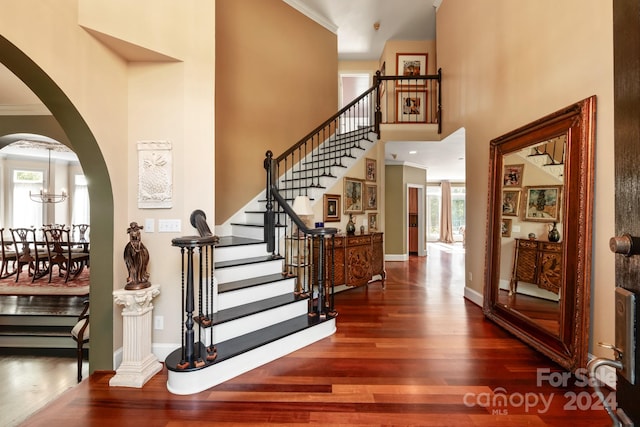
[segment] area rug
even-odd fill
[[[90,270],[86,268],[74,279],[70,279],[66,284],[63,277],[59,277],[57,270],[55,268],[51,283],[48,282],[48,275],[39,279],[32,283],[32,279],[26,272],[26,268],[21,274],[18,282],[15,281],[15,275],[5,279],[0,280],[0,295],[59,295],[82,296],[89,294],[90,284]]]

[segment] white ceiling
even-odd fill
[[[386,40],[435,40],[435,10],[441,0],[282,0],[337,34],[339,60],[379,60]],[[464,131],[459,131],[442,141],[399,142],[388,142],[385,149],[386,159],[400,161],[427,168],[428,181],[447,179],[453,181],[464,181],[464,159],[464,139]],[[50,114],[37,97],[12,73],[0,63],[0,115],[9,115]],[[380,23],[379,30],[375,30],[373,25],[376,21]],[[0,139],[0,148],[4,145]]]

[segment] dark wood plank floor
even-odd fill
[[[463,298],[464,274],[464,255],[431,249],[428,258],[412,258],[409,262],[387,262],[387,285],[384,291],[378,283],[337,294],[335,303],[340,312],[335,335],[204,392],[187,396],[171,395],[166,388],[166,369],[155,376],[142,389],[110,388],[107,384],[113,372],[97,372],[27,420],[23,426],[191,426],[248,425],[399,426],[610,426],[610,420],[593,397],[591,389],[570,384],[566,387],[552,387],[548,381],[537,382],[537,370],[562,371],[559,367],[484,318],[481,309]],[[579,410],[572,396],[582,396]]]

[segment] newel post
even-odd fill
[[[380,89],[381,81],[380,79],[381,73],[379,69],[375,74],[373,78],[373,82],[375,87],[375,106],[374,117],[375,121],[374,126],[374,130],[377,135],[378,139],[380,139],[380,125],[382,120],[381,105],[381,93]]]
[[[264,161],[264,167],[266,171],[266,210],[264,214],[264,240],[267,245],[267,252],[275,253],[275,216],[273,208],[273,199],[272,188],[274,177],[273,152],[270,150],[266,152],[266,157]]]

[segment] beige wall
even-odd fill
[[[2,2],[3,12],[0,16],[0,33],[31,59],[50,77],[50,81],[34,73],[32,64],[15,59],[10,48],[0,50],[0,61],[11,66],[44,102],[60,124],[79,158],[88,179],[91,199],[92,273],[91,295],[92,331],[91,369],[112,369],[113,352],[122,345],[121,307],[113,305],[112,290],[124,287],[126,276],[122,251],[128,239],[126,230],[130,221],[144,222],[148,217],[156,223],[161,218],[182,220],[182,233],[143,233],[143,240],[150,253],[150,282],[161,285],[161,294],[154,300],[155,314],[165,316],[164,331],[154,331],[153,343],[176,343],[180,341],[180,311],[174,303],[180,300],[180,252],[171,246],[171,238],[192,232],[188,221],[190,213],[197,208],[213,214],[214,175],[213,171],[215,139],[213,130],[215,65],[215,12],[213,3],[188,0],[177,3],[171,0],[107,1],[81,0],[27,0],[19,2]],[[137,208],[137,143],[141,140],[168,140],[173,146],[173,193],[175,197],[172,209],[146,210]]]
[[[265,188],[265,172],[262,166],[267,150],[272,150],[276,157],[296,143],[338,110],[337,69],[337,36],[279,0],[218,0],[216,6],[217,21],[216,115],[216,208],[215,224],[222,224]]]
[[[614,233],[613,86],[612,49],[612,6],[610,1],[594,0],[525,0],[516,2],[508,0],[486,0],[482,2],[471,2],[464,0],[445,0],[437,12],[437,33],[438,65],[443,71],[443,116],[444,136],[463,126],[466,130],[467,186],[467,211],[478,215],[467,215],[467,254],[466,259],[467,280],[468,294],[480,296],[484,288],[485,236],[488,177],[489,141],[511,130],[592,95],[597,95],[597,115],[593,276],[591,342],[613,342],[614,255],[608,250],[608,240]],[[591,348],[593,354],[611,356],[609,351]]]
[[[397,165],[387,164],[385,167],[386,175],[384,192],[386,197],[385,210],[385,229],[388,231],[385,239],[385,256],[395,257],[408,255],[408,185],[413,184],[417,186],[422,186],[426,189],[426,170],[420,168],[404,165]]]

